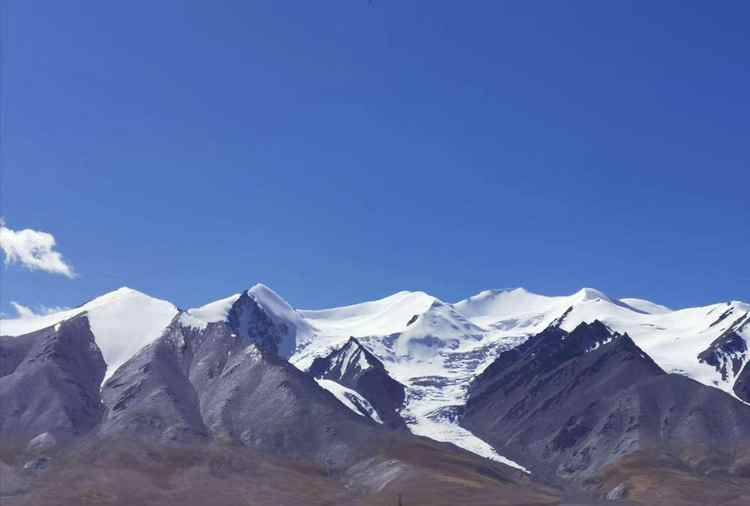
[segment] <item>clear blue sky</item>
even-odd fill
[[[11,299],[27,305],[70,306],[124,284],[189,307],[265,282],[298,307],[325,307],[378,297],[403,289],[422,289],[451,302],[487,288],[521,286],[544,293],[565,294],[590,285],[616,297],[639,296],[677,307],[750,297],[750,63],[750,4],[742,1],[578,2],[488,2],[357,0],[226,2],[100,2],[3,0],[4,150],[2,213],[10,227],[49,231],[80,276],[73,280],[12,265],[3,270],[3,311]]]

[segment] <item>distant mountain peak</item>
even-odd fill
[[[585,287],[580,290],[574,294],[574,298],[579,300],[581,302],[602,300],[600,301],[613,302],[610,298],[602,292],[596,289],[592,288]]]

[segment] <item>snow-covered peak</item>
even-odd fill
[[[286,333],[283,339],[278,344],[278,352],[281,357],[290,358],[295,351],[298,341],[306,341],[313,335],[314,331],[310,323],[285,300],[270,288],[265,285],[258,283],[246,292],[265,312],[274,322],[278,327],[286,329]]]
[[[406,327],[400,334],[396,342],[396,349],[399,354],[422,360],[429,360],[443,349],[459,349],[465,341],[476,342],[484,336],[485,330],[472,322],[451,305],[435,299],[427,310],[411,319]]]
[[[141,349],[158,338],[177,314],[177,308],[169,302],[155,298],[133,289],[124,287],[96,298],[76,308],[45,315],[5,320],[0,321],[0,334],[12,336],[21,335],[48,327],[83,313],[87,316],[97,344],[101,351],[107,367],[104,380],[108,379],[116,369]]]
[[[585,287],[580,290],[572,296],[573,301],[578,302],[594,301],[598,301],[613,302],[610,298],[602,292],[596,289]]]
[[[212,302],[200,307],[189,309],[180,316],[180,322],[184,325],[200,329],[206,328],[209,323],[224,322],[231,323],[233,313],[237,317],[241,314],[246,315],[233,323],[244,327],[238,331],[242,334],[247,331],[245,327],[253,322],[243,320],[254,312],[245,313],[243,305],[257,305],[273,323],[282,335],[275,336],[277,351],[280,356],[288,358],[293,354],[296,348],[297,340],[304,340],[309,338],[313,331],[311,325],[280,296],[266,285],[259,283],[246,291]]]
[[[263,284],[259,283],[244,292],[244,293],[253,299],[271,315],[286,319],[295,320],[301,320],[301,316],[281,297],[269,287]],[[232,307],[242,295],[242,291],[196,308],[188,309],[185,313],[191,317],[195,318],[205,323],[210,323],[223,321],[227,321],[228,316]]]
[[[633,298],[620,298],[619,301],[624,304],[641,312],[648,314],[663,314],[671,312],[672,309],[645,299]]]
[[[455,309],[479,325],[488,326],[507,319],[515,319],[524,315],[532,316],[542,314],[556,308],[564,306],[569,301],[565,301],[566,297],[550,297],[530,292],[522,288],[518,288],[510,290],[488,290],[458,302],[453,305]]]
[[[294,324],[299,329],[309,330],[309,324],[297,311],[293,309],[289,303],[270,288],[265,285],[258,283],[245,293],[251,297],[272,317],[277,321],[281,321]]]
[[[565,296],[547,296],[534,293],[521,288],[510,290],[486,291],[454,304],[454,308],[474,323],[489,330],[497,337],[532,335],[539,332],[549,325],[564,323],[570,331],[577,323],[593,321],[597,315],[624,310],[635,312],[632,308],[612,299],[599,290],[592,288],[583,288],[573,294]],[[578,314],[578,319],[570,317]]]
[[[402,413],[414,432],[434,436],[440,432],[456,435],[450,413],[464,402],[465,391],[471,380],[493,361],[498,352],[514,347],[553,324],[569,332],[582,323],[599,321],[615,332],[626,334],[664,370],[683,374],[701,382],[731,392],[739,369],[748,361],[748,353],[738,352],[750,338],[750,305],[736,301],[674,311],[644,299],[613,299],[595,289],[585,288],[566,296],[544,296],[521,288],[485,291],[451,305],[423,292],[403,291],[374,301],[323,310],[296,310],[270,288],[260,283],[247,290],[181,313],[181,323],[202,329],[214,322],[225,322],[243,338],[272,341],[272,347],[302,370],[308,369],[315,359],[339,350],[340,365],[347,370],[368,367],[365,351],[345,346],[354,336],[391,376],[406,387],[406,399]],[[176,306],[125,287],[92,300],[80,307],[47,315],[0,320],[0,335],[19,335],[50,326],[85,312],[108,367],[107,376],[146,345],[158,338],[178,313]],[[730,364],[725,375],[716,364]]]
[[[353,305],[321,310],[303,310],[299,313],[306,318],[309,322],[323,334],[352,336],[389,335],[403,331],[414,317],[422,314],[428,310],[437,299],[430,295],[423,292],[415,292],[403,291],[381,299]]]

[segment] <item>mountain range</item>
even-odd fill
[[[400,292],[379,300],[324,310],[296,310],[270,288],[260,285],[197,308],[185,309],[126,287],[66,311],[0,320],[0,495],[3,504],[204,504],[239,504],[333,504],[619,504],[750,504],[750,305],[737,301],[676,310],[640,298],[615,299],[588,287],[568,296],[543,296],[523,289],[489,290],[451,304],[423,292]]]

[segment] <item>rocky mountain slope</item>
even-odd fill
[[[625,334],[618,334],[597,321],[590,324],[582,323],[570,332],[552,326],[518,347],[503,353],[472,384],[462,423],[500,449],[534,464],[534,468],[552,477],[583,479],[589,478],[626,455],[648,449],[679,455],[686,451],[692,452],[689,464],[704,471],[729,471],[744,454],[736,451],[750,433],[750,408],[717,389],[707,387],[683,376],[666,373]]]
[[[0,450],[27,468],[19,481],[46,473],[48,455],[83,455],[84,442],[151,448],[240,448],[317,467],[341,484],[342,476],[352,472],[362,480],[395,467],[394,481],[404,480],[412,471],[424,477],[426,461],[404,467],[383,463],[425,436],[435,441],[442,459],[470,452],[465,463],[494,461],[496,478],[522,484],[536,495],[537,481],[640,501],[641,481],[610,482],[635,462],[655,463],[690,480],[710,473],[713,479],[741,480],[733,485],[741,496],[748,471],[750,375],[747,340],[750,335],[750,305],[735,301],[676,311],[643,299],[614,299],[590,288],[568,296],[546,297],[522,289],[486,291],[456,303],[447,303],[422,292],[400,292],[380,300],[325,310],[296,310],[265,285],[255,287],[194,309],[184,310],[131,289],[121,289],[70,310],[47,315],[0,320]]]

